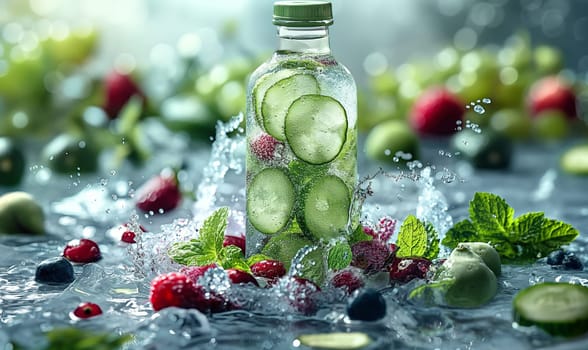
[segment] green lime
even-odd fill
[[[45,218],[44,213],[42,208],[30,194],[18,191],[8,193],[0,196],[0,233],[11,234],[34,234],[39,235],[45,233],[44,222]]]
[[[371,159],[383,162],[393,163],[396,159],[401,160],[406,160],[405,157],[396,157],[399,152],[412,155],[410,160],[418,159],[419,155],[419,141],[417,136],[406,122],[398,120],[390,120],[377,125],[371,130],[366,139],[365,148],[366,155]]]
[[[20,148],[16,145],[12,139],[4,137],[0,137],[0,186],[13,186],[18,185],[21,181],[25,171],[25,157]]]
[[[572,174],[581,175],[588,175],[588,144],[574,146],[566,151],[562,156],[560,162],[561,167],[564,171]]]

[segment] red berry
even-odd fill
[[[139,96],[145,103],[145,96],[129,75],[120,73],[116,71],[112,71],[105,79],[105,99],[103,108],[110,119],[115,119],[123,107],[129,100],[133,96]]]
[[[403,283],[409,282],[411,280],[417,278],[425,278],[431,264],[429,260],[422,258],[395,258],[392,263],[389,269],[390,281],[397,281]]]
[[[199,278],[203,276],[205,272],[212,268],[219,267],[215,264],[208,264],[210,265],[198,266],[189,266],[181,268],[180,273],[184,274],[189,278],[196,283],[198,282]]]
[[[203,290],[198,288],[194,282],[184,274],[173,272],[157,276],[151,283],[150,296],[150,301],[154,310],[158,311],[164,308],[169,307],[189,308],[196,307],[198,299],[203,297]]]
[[[137,229],[135,226],[128,223],[126,223],[119,225],[116,229],[117,235],[120,235],[120,240],[126,243],[136,243],[136,233],[137,232],[133,231]],[[138,230],[142,232],[147,232],[145,228],[141,225],[138,225]]]
[[[78,318],[83,319],[89,318],[92,317],[99,315],[103,313],[99,305],[89,302],[86,302],[79,304],[73,312],[73,315]]]
[[[73,240],[67,243],[62,255],[66,258],[72,262],[79,263],[89,263],[98,261],[101,257],[100,249],[97,243],[91,240],[87,239],[82,239],[78,240]]]
[[[226,271],[229,278],[233,284],[246,284],[250,283],[256,286],[260,286],[259,285],[256,279],[250,274],[244,271],[236,269],[227,269]]]
[[[539,115],[541,111],[550,110],[557,110],[562,112],[570,119],[577,117],[576,100],[576,95],[571,85],[556,76],[549,76],[537,81],[532,87],[528,95],[528,103],[531,114],[535,116]]]
[[[320,287],[311,281],[310,280],[298,277],[292,277],[292,296],[289,300],[290,304],[299,312],[306,315],[313,315],[318,309],[317,293],[321,291]]]
[[[251,270],[254,276],[265,278],[272,280],[278,279],[286,275],[286,270],[284,265],[281,261],[275,260],[262,260],[251,265]]]
[[[348,294],[350,294],[356,290],[364,286],[364,281],[362,277],[361,272],[356,269],[348,268],[343,270],[339,271],[331,278],[330,283],[333,287],[342,289]]]
[[[410,120],[413,128],[421,134],[436,135],[448,135],[456,132],[457,121],[462,121],[465,111],[464,105],[459,98],[444,88],[435,87],[427,90],[416,100],[411,111]]]
[[[378,239],[383,242],[387,242],[392,236],[394,233],[397,221],[394,219],[387,217],[383,217],[379,220],[378,227]]]
[[[250,149],[253,154],[259,159],[265,161],[269,161],[274,159],[275,153],[278,146],[283,144],[271,136],[267,134],[263,134],[258,137],[252,141],[250,145]]]
[[[388,247],[382,242],[378,240],[372,240],[370,241],[363,241],[355,243],[351,248],[352,250],[352,260],[351,265],[362,269],[366,272],[380,271],[384,268],[391,253]]]
[[[224,241],[223,242],[223,246],[233,245],[236,246],[241,249],[241,250],[244,255],[246,251],[246,240],[244,235],[237,236],[231,235],[225,235]]]
[[[182,196],[174,173],[172,172],[171,174],[162,172],[162,174],[152,178],[142,185],[137,191],[135,195],[137,200],[136,204],[139,209],[147,213],[160,213],[160,210],[165,211],[169,211],[174,209],[178,206]]]

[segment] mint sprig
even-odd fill
[[[422,257],[431,260],[437,257],[439,250],[439,238],[433,226],[429,223],[425,223],[417,218],[413,215],[409,215],[402,224],[399,231],[398,238],[396,243],[397,247],[396,256],[400,258],[409,257]]]
[[[493,193],[477,192],[470,203],[469,211],[470,217],[455,224],[447,233],[441,244],[453,249],[461,242],[488,242],[493,245],[505,262],[518,263],[533,261],[544,256],[566,244],[570,243],[580,234],[572,225],[556,220],[546,218],[542,212],[529,212],[514,219],[514,209],[508,205],[504,199]]]
[[[335,244],[328,250],[327,259],[327,265],[329,269],[334,270],[338,270],[343,269],[351,263],[352,259],[352,251],[350,246],[347,241],[340,241]]]
[[[223,243],[228,222],[228,207],[222,207],[213,212],[204,222],[200,229],[198,238],[183,242],[177,242],[172,245],[168,251],[168,255],[177,263],[188,266],[201,266],[211,264],[216,264],[226,269],[231,268],[239,269],[250,273],[250,267],[253,263],[269,258],[259,254],[246,259],[240,248],[230,245],[223,247]]]

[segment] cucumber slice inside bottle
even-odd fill
[[[541,328],[552,335],[570,337],[580,335],[588,332],[588,287],[566,283],[546,282],[531,286],[523,290],[516,295],[513,301],[513,315],[514,321],[523,326],[536,326]]]
[[[315,77],[309,74],[297,74],[280,80],[267,89],[262,101],[261,113],[265,129],[268,133],[278,140],[283,141],[286,139],[284,128],[284,124],[285,118],[291,104],[302,95],[309,94],[315,94],[319,92],[319,86]]]
[[[336,332],[334,333],[327,333],[305,334],[298,336],[298,341],[305,346],[317,349],[350,350],[363,348],[370,344],[372,340],[366,333],[360,332]]]
[[[323,239],[327,240],[338,237],[346,231],[349,219],[350,201],[350,197],[348,188],[344,182],[339,178],[332,175],[328,175],[319,179],[311,185],[304,197],[303,209],[302,211],[303,217],[301,221],[316,239]]]
[[[306,162],[313,164],[326,164],[336,158],[345,144],[348,125],[345,109],[338,101],[331,97],[322,95],[310,94],[301,96],[292,103],[285,118],[285,133],[287,141],[295,155]]]
[[[286,226],[290,219],[294,208],[295,196],[294,186],[288,177],[282,170],[275,168],[267,168],[258,173],[252,180],[248,189],[246,208],[248,217],[251,224],[259,231],[266,234],[272,234],[277,232]]]
[[[267,74],[260,78],[253,89],[252,98],[252,103],[255,109],[255,117],[257,122],[261,128],[264,128],[264,124],[262,114],[262,106],[263,98],[269,88],[277,82],[281,80],[289,77],[297,73],[293,70],[284,69],[271,73]]]

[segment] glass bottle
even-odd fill
[[[248,83],[246,132],[247,143],[246,180],[247,238],[248,254],[262,251],[268,240],[279,240],[273,246],[292,244],[299,247],[303,242],[317,244],[344,237],[358,225],[358,214],[352,210],[354,192],[357,185],[357,95],[355,83],[348,69],[336,61],[331,54],[328,28],[333,22],[331,3],[323,1],[284,1],[274,3],[273,23],[277,26],[279,46],[272,56],[253,72]]]

